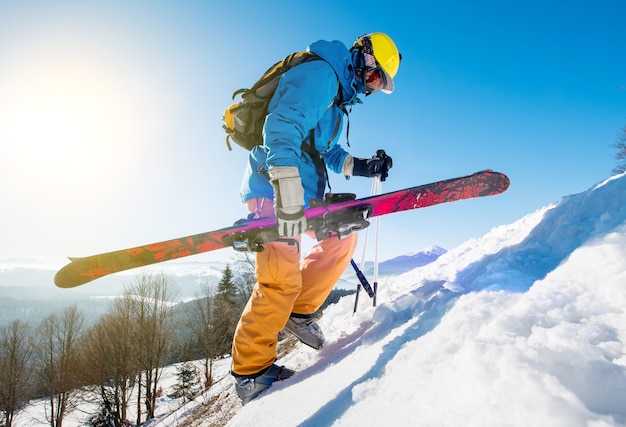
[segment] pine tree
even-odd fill
[[[217,288],[215,298],[217,302],[223,302],[227,304],[232,305],[236,304],[237,300],[237,288],[233,281],[233,274],[231,269],[229,265],[227,265],[223,271],[222,279],[220,281]]]
[[[101,405],[97,413],[92,415],[87,421],[87,427],[115,427],[116,423],[114,416],[108,411],[104,405]]]
[[[218,285],[214,299],[214,308],[212,320],[212,335],[214,355],[218,357],[231,352],[232,340],[234,333],[241,311],[238,301],[237,287],[233,282],[233,274],[228,264],[223,271],[223,275]]]
[[[174,387],[174,393],[169,397],[178,398],[182,397],[186,400],[191,400],[198,391],[198,381],[196,376],[196,372],[193,366],[190,362],[185,362],[178,367],[177,372],[178,383]]]
[[[238,303],[242,311],[253,292],[253,289],[256,283],[255,264],[254,257],[249,254],[251,253],[238,253],[235,257],[235,259],[233,271],[236,278],[236,282],[238,298]]]

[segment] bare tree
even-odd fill
[[[36,356],[35,361],[39,384],[48,396],[49,411],[46,416],[52,427],[61,427],[65,414],[74,409],[75,403],[76,390],[81,384],[77,372],[78,359],[79,355],[78,344],[84,331],[84,317],[75,305],[64,310],[62,315],[52,314],[44,319],[37,329],[35,350]]]
[[[213,294],[211,286],[207,283],[202,286],[203,294],[188,304],[187,317],[188,326],[191,332],[192,338],[198,347],[204,360],[204,378],[203,385],[206,391],[212,385],[213,379],[212,369],[215,356],[211,335],[212,333],[211,328],[213,312]]]
[[[175,294],[165,275],[153,276],[146,274],[137,277],[134,283],[126,288],[123,295],[114,302],[111,312],[100,319],[89,332],[84,343],[86,382],[94,384],[99,397],[101,413],[100,417],[111,419],[117,427],[127,424],[128,407],[133,391],[137,392],[137,425],[141,424],[142,414],[146,413],[148,418],[153,418],[157,399],[162,368],[167,362],[174,343],[173,301]]]
[[[84,354],[84,365],[82,370],[85,383],[90,384],[99,397],[99,404],[103,412],[102,416],[112,420],[116,427],[121,427],[127,424],[127,414],[129,401],[140,371],[136,356],[136,327],[128,309],[124,304],[114,303],[112,312],[103,315],[95,325],[89,330],[83,343],[82,350]]]
[[[213,361],[231,351],[233,335],[240,315],[252,292],[252,288],[256,282],[254,261],[250,255],[243,254],[235,260],[234,268],[232,270],[227,264],[216,290],[205,284],[203,288],[203,295],[188,304],[187,321],[193,340],[197,344],[204,359],[204,386],[206,390],[212,385],[212,371]]]
[[[0,328],[0,410],[4,415],[4,427],[11,427],[15,415],[27,404],[30,388],[30,383],[28,373],[33,350],[30,327],[26,323],[16,320],[4,327]]]
[[[613,170],[614,174],[618,174],[626,172],[626,126],[623,127],[621,134],[617,138],[617,140],[613,147],[617,149],[617,153],[614,156],[618,163],[618,165]]]
[[[138,276],[134,285],[126,290],[120,303],[128,305],[131,315],[136,327],[137,356],[143,379],[138,385],[138,405],[137,424],[141,424],[141,416],[142,386],[145,386],[145,397],[144,402],[147,419],[154,418],[158,393],[158,384],[162,372],[162,368],[167,362],[174,344],[173,302],[176,297],[167,277],[163,274],[154,276],[147,274]]]

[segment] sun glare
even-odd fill
[[[0,85],[0,140],[2,147],[0,162],[2,178],[10,183],[19,183],[20,198],[26,200],[34,197],[67,202],[83,189],[114,186],[120,177],[114,171],[128,162],[134,161],[138,139],[132,124],[132,107],[135,103],[127,98],[128,87],[110,68],[76,57],[42,57],[15,66]]]

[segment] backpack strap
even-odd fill
[[[349,113],[346,107],[340,102],[335,102],[338,107],[346,117],[347,118],[346,133],[346,143],[349,148],[350,146],[349,138],[350,122]],[[341,87],[340,85],[340,89],[341,91]]]
[[[317,200],[323,200],[326,190],[326,186],[328,186],[329,192],[332,192],[329,175],[324,161],[323,154],[318,151],[315,147],[315,135],[314,137],[315,127],[309,131],[309,137],[310,145],[303,141],[301,145],[301,150],[309,155],[316,169],[318,177],[318,182],[316,196]],[[333,105],[337,105],[341,111],[337,118],[334,130],[332,135],[328,141],[325,151],[327,151],[335,137],[338,135],[341,123],[341,114],[345,114],[348,118],[348,125],[346,136],[348,146],[350,145],[348,140],[349,124],[349,117],[347,109],[341,102],[341,86],[338,81],[338,93],[329,106],[329,110]]]
[[[330,192],[330,185],[328,173],[322,154],[315,148],[314,139],[314,129],[310,129],[309,133],[310,145],[304,140],[301,145],[301,150],[309,155],[316,169],[318,177],[316,196],[317,200],[323,200],[327,182]]]

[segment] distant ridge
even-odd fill
[[[421,250],[421,251],[399,256],[379,263],[378,272],[379,276],[394,275],[402,274],[415,268],[424,266],[433,262],[438,259],[441,255],[445,254],[447,250],[438,246],[434,245]],[[374,274],[373,273],[374,262],[366,262],[365,264],[364,273],[368,275]]]

